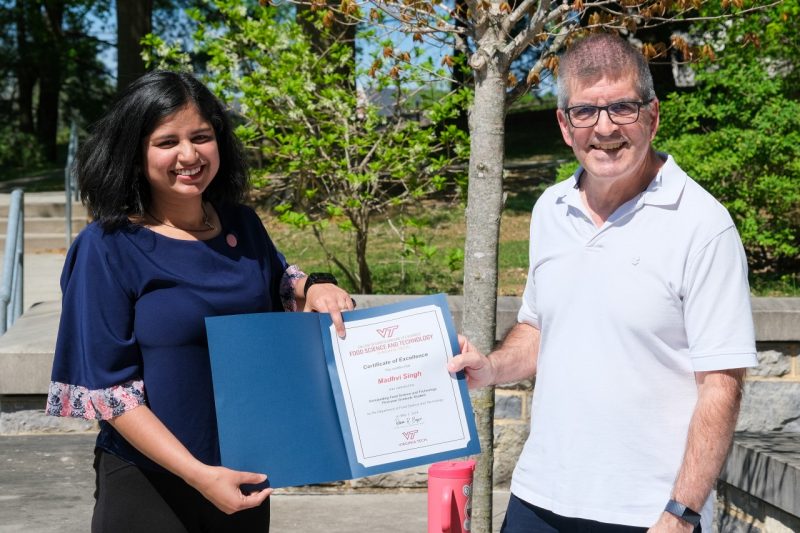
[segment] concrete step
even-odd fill
[[[60,203],[48,202],[31,202],[26,198],[24,204],[24,213],[26,220],[30,217],[36,218],[41,217],[64,218],[66,213],[66,206],[65,202]],[[72,213],[73,217],[89,218],[86,209],[82,204],[77,203],[73,203],[72,208]],[[4,218],[8,217],[9,203],[0,203],[0,217]]]
[[[60,301],[50,301],[35,305],[25,311],[12,327],[1,337],[0,348],[0,394],[47,394],[49,382],[49,372],[52,365],[54,349],[61,309]]]
[[[24,239],[25,243],[24,250],[25,253],[64,253],[67,248],[65,231],[58,232],[38,233],[30,233],[26,231]],[[0,234],[0,248],[5,249],[5,242],[6,238],[5,234]],[[78,232],[73,229],[73,240],[77,236]]]
[[[26,219],[30,217],[64,217],[66,210],[66,199],[65,192],[57,192],[30,193],[24,194],[24,210]],[[7,217],[11,194],[0,194],[0,217]],[[86,208],[78,201],[72,201],[72,211],[73,217],[79,217],[88,218]]]
[[[65,232],[65,217],[32,217],[26,216],[24,220],[24,230],[26,235],[45,233],[52,233]],[[77,232],[84,228],[88,222],[86,218],[81,216],[72,216],[72,231]],[[0,235],[5,236],[7,231],[8,223],[8,219],[4,217],[0,217]]]
[[[61,301],[60,279],[66,256],[66,250],[57,251],[25,253],[23,259],[24,264],[23,281],[23,312],[27,312],[28,308],[37,303],[47,301]],[[3,251],[0,247],[0,265],[4,264]]]
[[[37,192],[24,194],[25,244],[25,252],[39,253],[44,252],[62,252],[67,249],[65,222],[67,200],[63,190],[52,192]],[[73,201],[71,206],[72,212],[72,228],[73,239],[87,224],[89,219],[86,208],[79,202]],[[0,194],[0,247],[4,250],[8,223],[7,219],[11,194]]]

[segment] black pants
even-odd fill
[[[95,504],[91,529],[92,533],[174,533],[217,532],[268,533],[270,516],[269,498],[259,507],[227,515],[178,477],[169,473],[149,471],[130,464],[100,449],[96,449],[94,465],[96,476]]]
[[[605,523],[585,519],[566,517],[559,515],[547,510],[533,505],[511,494],[505,518],[501,528],[501,533],[646,533],[648,528]],[[694,533],[701,533],[700,526],[696,526]]]

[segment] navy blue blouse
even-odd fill
[[[282,311],[281,288],[291,294],[291,278],[295,277],[252,209],[242,206],[217,207],[222,229],[220,235],[205,241],[189,241],[170,238],[134,224],[108,233],[97,223],[90,224],[76,239],[68,253],[61,280],[63,302],[47,409],[48,414],[101,419],[97,446],[134,464],[160,469],[126,442],[105,420],[145,403],[199,461],[218,466],[220,462],[214,401],[204,318],[209,316],[257,312]]]

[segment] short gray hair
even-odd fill
[[[570,85],[578,82],[590,83],[606,78],[617,80],[635,75],[636,89],[641,100],[645,102],[652,100],[655,96],[652,76],[646,59],[639,49],[616,34],[600,32],[591,34],[578,40],[567,49],[560,57],[558,69],[557,92],[557,104],[560,109],[564,109],[568,106]]]

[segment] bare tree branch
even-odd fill
[[[543,8],[542,7],[543,0],[525,0],[515,8],[503,22],[503,28],[506,33],[510,33],[515,24],[525,16],[533,5],[537,2],[539,2],[539,9]]]

